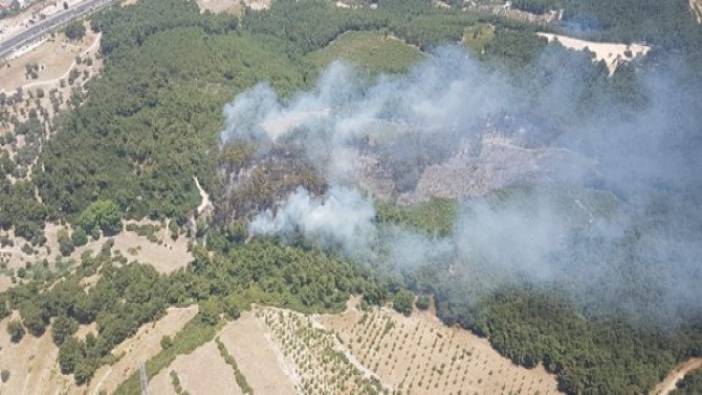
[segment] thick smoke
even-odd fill
[[[702,238],[702,179],[700,87],[678,82],[679,69],[663,65],[652,72],[638,71],[645,99],[636,107],[622,104],[615,94],[598,97],[584,114],[579,101],[589,81],[582,77],[590,66],[547,50],[533,69],[551,70],[553,77],[534,94],[529,83],[475,61],[461,48],[442,48],[404,76],[382,76],[370,82],[346,64],[334,63],[325,71],[314,88],[284,101],[264,83],[240,95],[225,109],[226,127],[221,136],[223,144],[242,140],[255,141],[262,147],[285,143],[300,147],[331,186],[326,196],[316,197],[300,188],[277,207],[256,216],[248,229],[254,235],[277,235],[289,239],[300,236],[325,248],[337,248],[355,259],[381,259],[401,272],[440,264],[456,278],[470,278],[489,290],[506,283],[565,289],[580,303],[623,312],[649,313],[673,323],[683,313],[700,314]],[[374,200],[414,203],[435,197],[452,198],[461,202],[453,233],[445,238],[376,223]]]

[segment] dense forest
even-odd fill
[[[380,0],[378,10],[344,10],[322,0],[277,0],[267,12],[246,11],[242,17],[201,13],[194,1],[150,0],[96,14],[90,28],[103,33],[101,51],[105,58],[105,70],[89,84],[83,103],[62,116],[55,136],[42,148],[32,181],[10,182],[16,164],[7,156],[0,157],[0,226],[36,245],[44,243],[44,221],[65,221],[74,224],[80,239],[121,231],[120,218],[171,218],[184,226],[201,199],[192,177],[196,177],[219,205],[226,182],[218,177],[238,152],[220,148],[219,134],[223,123],[222,107],[235,95],[263,80],[284,97],[313,83],[321,68],[305,56],[323,48],[346,31],[385,31],[427,52],[443,43],[461,41],[467,27],[488,23],[495,26],[495,33],[482,52],[473,54],[489,67],[504,70],[534,91],[550,84],[564,69],[575,70],[589,88],[578,93],[578,110],[585,111],[601,98],[615,96],[634,108],[645,100],[633,77],[640,67],[658,67],[662,53],[680,52],[688,62],[700,58],[701,29],[695,25],[685,1],[620,1],[516,0],[514,6],[534,12],[560,7],[566,10],[563,23],[553,29],[598,39],[650,42],[656,44],[656,54],[641,63],[624,66],[610,79],[603,64],[592,64],[588,55],[550,46],[533,34],[533,27],[473,13],[439,9],[422,0]],[[77,384],[90,380],[98,367],[110,362],[111,350],[145,323],[159,318],[168,306],[200,303],[199,322],[206,326],[216,325],[222,312],[234,317],[254,301],[309,312],[341,310],[350,294],[363,294],[366,303],[380,304],[394,299],[405,313],[412,292],[434,294],[440,317],[449,324],[457,323],[488,338],[498,351],[520,365],[531,367],[541,362],[558,376],[560,389],[570,393],[644,393],[680,359],[702,354],[702,329],[695,320],[672,330],[637,326],[618,314],[590,314],[564,295],[539,289],[506,287],[490,294],[480,294],[480,283],[431,267],[387,277],[335,254],[299,243],[287,246],[272,238],[247,242],[243,223],[219,221],[197,237],[208,244],[193,247],[195,259],[188,268],[165,277],[151,268],[112,254],[109,242],[97,256],[85,255],[75,270],[37,275],[0,296],[0,318],[18,309],[22,323],[12,322],[13,338],[40,335],[50,329],[59,350],[61,372],[74,375]],[[380,203],[375,221],[379,224],[405,227],[441,237],[452,233],[458,202],[435,200],[415,207]],[[568,53],[568,65],[556,63],[549,69],[533,66],[536,59]],[[79,341],[72,336],[78,324],[98,324],[98,334]],[[79,285],[81,279],[99,271],[101,278],[88,292]],[[571,112],[553,115],[553,124],[577,122]],[[696,387],[694,375],[678,391]],[[262,190],[271,186],[262,180]]]

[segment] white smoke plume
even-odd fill
[[[252,235],[275,235],[290,239],[298,237],[327,248],[339,248],[350,257],[380,257],[402,271],[446,261],[452,273],[482,276],[544,286],[553,284],[571,289],[575,298],[596,304],[647,308],[649,304],[665,307],[673,318],[681,310],[699,311],[701,297],[702,211],[698,196],[702,188],[702,138],[699,132],[702,92],[675,80],[676,72],[640,74],[647,101],[634,110],[618,103],[616,98],[606,96],[586,113],[576,113],[576,99],[590,81],[581,79],[578,67],[546,53],[536,66],[559,70],[537,96],[528,89],[529,80],[517,84],[506,74],[475,61],[461,48],[442,48],[405,75],[365,80],[349,66],[335,62],[323,73],[315,87],[284,101],[265,83],[238,96],[225,110],[226,126],[221,136],[222,144],[246,139],[271,144],[292,142],[302,147],[306,159],[315,165],[332,188],[319,198],[300,188],[270,210],[256,215],[249,228]],[[466,186],[446,189],[459,191],[460,211],[452,235],[443,238],[397,228],[385,229],[375,223],[374,198],[398,200],[425,184],[432,193],[443,189],[431,182]],[[490,202],[479,197],[519,182],[548,188],[535,188],[527,198]],[[370,162],[380,168],[369,182],[363,170]],[[648,287],[656,297],[646,301],[635,287]]]
[[[312,196],[307,190],[300,188],[290,195],[286,201],[273,213],[271,209],[259,214],[250,222],[249,231],[251,235],[280,236],[291,238],[301,234],[307,241],[320,245],[325,248],[341,248],[350,256],[368,252],[375,231],[375,227],[372,222],[375,215],[375,210],[372,204],[356,191],[341,187],[332,187],[323,198]]]

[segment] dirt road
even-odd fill
[[[695,370],[702,368],[702,358],[691,358],[684,362],[683,362],[677,366],[666,376],[664,380],[660,383],[651,391],[650,395],[663,395],[667,394],[676,388],[677,382],[683,378],[687,374]]]

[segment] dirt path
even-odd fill
[[[206,210],[211,210],[213,207],[209,195],[202,187],[197,177],[193,177],[201,197],[201,202],[197,209],[198,215],[202,215]]]
[[[691,358],[686,361],[676,366],[650,393],[650,395],[664,395],[669,393],[676,388],[676,383],[686,375],[691,372],[698,369],[702,369],[702,358]]]

